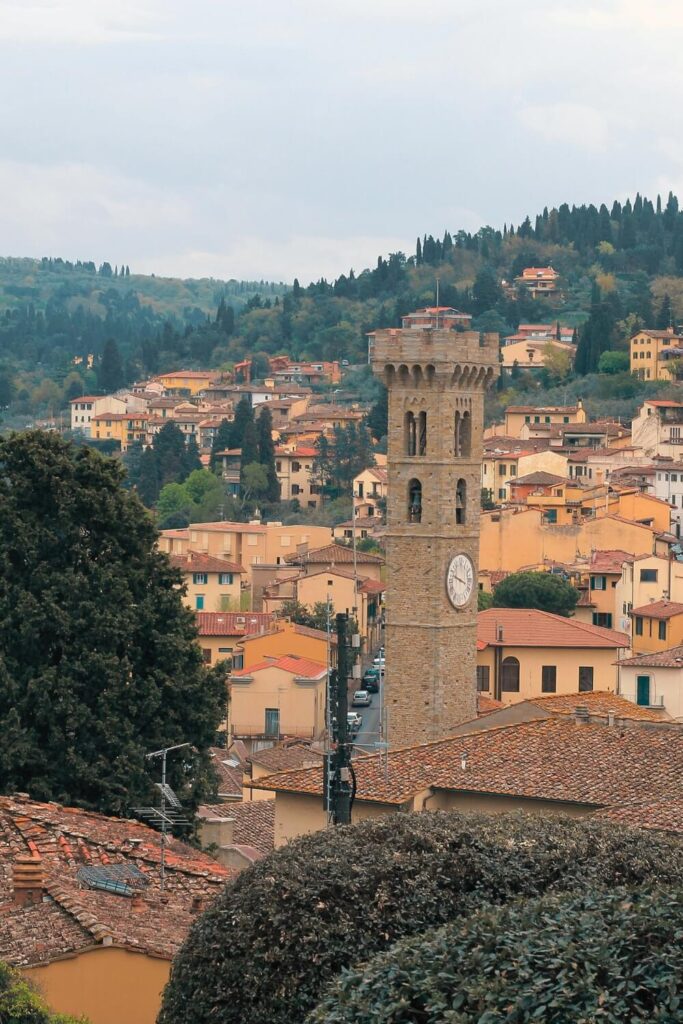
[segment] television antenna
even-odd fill
[[[149,760],[161,757],[161,782],[154,783],[160,794],[160,807],[148,806],[134,809],[137,814],[147,819],[158,828],[161,834],[160,855],[160,889],[163,894],[165,886],[165,852],[167,831],[175,825],[189,825],[190,821],[183,815],[181,803],[171,786],[166,781],[167,756],[169,752],[192,746],[189,741],[164,748],[144,755]]]

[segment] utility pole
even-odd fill
[[[349,741],[348,718],[348,667],[349,661],[347,643],[348,613],[338,613],[336,617],[337,645],[337,669],[331,673],[328,693],[329,711],[328,719],[331,727],[330,750],[325,759],[324,768],[324,805],[332,824],[348,824],[351,820],[352,775],[351,762],[351,745]]]

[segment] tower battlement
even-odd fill
[[[488,386],[497,375],[499,362],[499,338],[497,334],[427,328],[378,330],[369,335],[369,360],[374,373],[383,378],[387,386],[404,384],[414,386],[420,376],[424,379],[452,377],[452,384],[469,382],[471,386]]]

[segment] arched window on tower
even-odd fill
[[[405,451],[408,456],[415,456],[417,452],[417,425],[414,413],[410,411],[405,414],[405,424],[404,428],[405,434]]]
[[[471,416],[467,410],[460,414],[460,410],[455,412],[454,433],[454,454],[456,458],[463,457],[469,457],[471,453]]]
[[[418,418],[418,454],[422,456],[426,455],[427,441],[427,415],[426,411],[420,411]]]
[[[466,481],[462,478],[457,481],[456,490],[455,517],[457,524],[464,524],[466,521]]]
[[[412,523],[420,523],[422,515],[422,486],[420,480],[414,478],[409,481],[408,488],[408,521]]]

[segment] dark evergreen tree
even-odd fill
[[[158,460],[153,448],[149,447],[144,449],[140,456],[139,473],[136,488],[141,501],[148,508],[153,508],[158,498],[161,488],[159,474]]]
[[[108,338],[104,345],[102,356],[98,369],[98,382],[100,387],[105,393],[109,394],[123,387],[125,382],[123,364],[119,348],[114,339]]]
[[[665,292],[658,312],[656,322],[656,328],[659,330],[666,330],[673,325],[673,312],[671,300],[669,295]]]
[[[170,567],[167,556],[158,551],[156,527],[135,496],[122,487],[124,472],[119,460],[103,457],[87,446],[72,446],[56,434],[31,431],[0,440],[0,619],[3,623],[0,641],[0,792],[28,791],[35,800],[53,801],[126,816],[136,807],[154,802],[156,770],[145,754],[170,744],[190,742],[182,757],[169,759],[168,780],[190,813],[210,789],[211,770],[207,750],[225,713],[225,683],[221,671],[205,669],[192,613],[183,606],[179,573]]]
[[[272,415],[266,403],[260,413],[257,423],[258,445],[258,460],[266,470],[268,485],[264,497],[267,502],[274,503],[280,501],[280,483],[277,476],[275,456],[275,448],[272,436]]]
[[[474,302],[474,312],[479,313],[495,308],[502,301],[503,295],[499,277],[491,266],[486,266],[481,269],[475,279],[472,289],[472,295]]]
[[[125,486],[138,488],[140,480],[142,455],[143,455],[144,447],[141,440],[136,440],[131,443],[122,457],[122,461],[126,471],[126,475]]]
[[[370,410],[366,420],[367,426],[372,436],[378,440],[388,434],[388,390],[382,385],[380,394],[377,400]]]
[[[259,461],[258,431],[253,418],[246,424],[242,439],[241,450],[241,466],[243,467]]]
[[[186,444],[183,462],[182,479],[186,479],[193,471],[203,469],[196,436],[192,433],[188,438]]]
[[[210,459],[210,468],[215,471],[217,464],[217,453],[229,449],[231,445],[232,425],[230,420],[223,418],[214,437],[212,443]]]
[[[243,396],[238,403],[235,412],[231,427],[229,443],[227,447],[232,448],[241,448],[243,444],[244,433],[247,424],[253,423],[253,411],[250,403],[247,397]]]
[[[169,483],[182,481],[185,477],[186,455],[186,448],[184,435],[177,425],[172,421],[168,421],[154,437],[153,448],[156,459],[159,484],[160,488]]]

